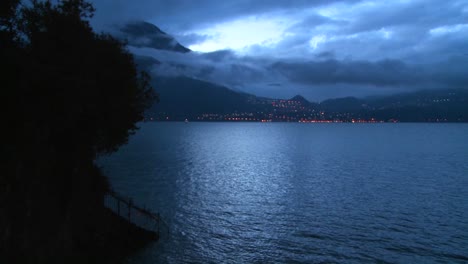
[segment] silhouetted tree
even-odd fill
[[[0,68],[2,76],[0,80],[3,106],[2,122],[9,126],[4,132],[1,154],[3,173],[0,180],[0,253],[26,252],[32,256],[52,254],[57,248],[74,249],[85,229],[93,224],[88,220],[102,205],[102,198],[107,187],[105,179],[94,164],[96,156],[113,152],[127,142],[129,135],[135,132],[137,122],[143,119],[143,113],[156,97],[150,84],[148,75],[137,71],[132,55],[126,50],[124,45],[109,35],[94,33],[88,21],[94,10],[92,5],[83,0],[62,0],[54,4],[49,1],[35,1],[18,9],[18,0],[1,1],[0,24]]]

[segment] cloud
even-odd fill
[[[131,51],[141,55],[150,55],[162,63],[153,66],[153,73],[167,75],[184,75],[222,84],[231,88],[271,97],[288,97],[298,93],[315,98],[321,98],[354,95],[358,96],[406,91],[425,88],[468,87],[468,47],[465,42],[468,37],[468,1],[456,0],[441,2],[437,0],[361,1],[257,0],[220,1],[210,0],[190,1],[180,0],[162,1],[141,0],[137,3],[121,0],[94,0],[98,10],[93,25],[111,24],[117,20],[139,19],[151,22],[175,37],[181,43],[188,46],[211,46],[214,52],[180,54],[132,47]],[[234,33],[232,26],[241,23]]]
[[[208,81],[224,85],[233,89],[240,90],[262,96],[275,97],[291,97],[296,94],[302,94],[314,98],[324,99],[325,94],[335,98],[338,94],[347,96],[352,95],[358,96],[408,91],[430,88],[462,88],[468,86],[468,75],[464,74],[468,66],[468,60],[464,56],[453,57],[436,63],[426,64],[413,64],[398,60],[387,59],[375,61],[359,60],[340,60],[332,58],[333,53],[326,52],[309,61],[297,60],[279,60],[275,58],[261,58],[253,56],[240,56],[229,50],[225,50],[209,53],[198,53],[194,52],[185,54],[144,48],[131,48],[132,53],[157,58],[159,63],[154,65],[151,69],[152,74],[170,76],[185,76]],[[335,96],[331,95],[332,91],[336,92]]]
[[[242,50],[245,54],[280,57],[309,57],[328,51],[333,52],[335,58],[361,60],[408,59],[425,58],[421,54],[430,50],[445,50],[451,53],[466,52],[466,47],[442,41],[433,41],[437,34],[450,38],[456,33],[467,39],[468,34],[465,29],[468,19],[468,3],[463,0],[455,0],[442,3],[437,0],[373,1],[318,1],[296,0],[289,1],[271,0],[250,1],[246,0],[223,2],[212,0],[189,1],[179,0],[163,0],[159,1],[141,0],[136,3],[123,0],[94,0],[97,10],[93,25],[113,24],[116,20],[120,22],[131,19],[149,20],[177,38],[179,42],[188,46],[198,47],[204,51],[229,48]],[[453,47],[458,50],[448,50]]]
[[[420,70],[416,67],[412,67],[400,61],[394,60],[384,60],[376,62],[362,61],[349,61],[326,60],[322,61],[316,61],[291,63],[279,62],[272,65],[272,69],[285,76],[290,80],[294,82],[303,83],[311,85],[324,84],[361,84],[379,86],[395,86],[419,83],[423,81]]]
[[[187,47],[187,46],[199,44],[200,43],[211,39],[212,37],[208,35],[204,34],[186,33],[182,34],[178,34],[173,36],[183,45]]]
[[[215,62],[221,62],[223,61],[232,59],[236,57],[235,53],[233,51],[229,50],[218,50],[220,51],[216,51],[207,53],[200,54],[201,57],[211,60]]]
[[[335,85],[344,84],[373,86],[376,90],[382,87],[406,87],[406,89],[420,89],[428,87],[447,88],[459,88],[468,87],[468,77],[466,69],[468,69],[468,56],[457,56],[437,63],[427,64],[409,64],[399,60],[361,61],[340,61],[333,59],[319,60],[304,62],[276,62],[270,66],[278,74],[285,76],[289,81],[298,83],[307,84],[311,86],[327,84]]]
[[[245,0],[228,1],[208,0],[189,1],[183,0],[158,0],[160,1],[148,0],[131,1],[125,0],[91,0],[97,9],[95,22],[100,25],[111,22],[133,19],[138,19],[147,20],[154,23],[173,34],[177,32],[189,30],[204,25],[229,21],[241,17],[285,10],[299,10],[305,8],[326,5],[335,2],[340,2],[335,0],[318,0],[314,1],[304,0],[291,0],[287,1],[279,0],[255,0],[257,1]]]
[[[364,2],[347,9],[343,9],[339,15],[351,18],[352,23],[342,31],[352,33],[378,30],[384,28],[405,28],[405,27],[418,29],[422,33],[426,33],[428,29],[441,24],[455,24],[466,19],[466,15],[464,15],[460,8],[464,1],[448,1],[443,4],[437,0],[412,0],[414,1],[368,2]]]
[[[442,3],[436,0],[412,0],[408,1],[364,1],[354,4],[327,6],[317,9],[318,13],[340,22],[338,23],[327,23],[316,27],[311,31],[311,36],[323,35],[327,37],[326,41],[317,47],[315,51],[334,50],[336,57],[357,59],[378,60],[387,58],[400,59],[415,59],[417,55],[425,53],[429,50],[448,50],[443,46],[452,47],[448,41],[434,42],[434,36],[429,33],[439,30],[448,34],[457,32],[460,36],[466,39],[468,36],[468,32],[463,29],[468,20],[468,13],[462,11],[468,6],[468,1],[449,1]],[[464,50],[451,50],[451,53],[462,52]],[[438,57],[442,57],[446,54],[440,53]],[[465,44],[464,51],[468,50]]]
[[[321,15],[317,13],[310,13],[312,14],[304,15],[303,19],[291,26],[288,30],[288,31],[295,32],[299,32],[308,31],[321,25],[328,24],[340,24],[344,22],[344,21],[337,20]]]

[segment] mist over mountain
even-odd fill
[[[118,36],[127,40],[131,51],[135,54],[135,58],[139,68],[150,73],[153,79],[152,83],[162,100],[147,112],[147,117],[159,120],[182,120],[187,119],[209,121],[257,121],[261,120],[284,121],[317,120],[339,120],[343,121],[360,120],[437,121],[450,121],[455,122],[466,120],[467,109],[464,105],[467,96],[466,89],[437,89],[430,85],[423,91],[403,91],[393,90],[393,95],[365,96],[365,93],[357,96],[337,96],[327,99],[308,99],[301,94],[301,90],[295,90],[293,85],[284,86],[280,79],[285,77],[304,86],[309,82],[316,83],[318,86],[336,82],[343,82],[342,87],[351,88],[344,83],[349,82],[366,87],[366,82],[378,85],[411,84],[429,82],[431,72],[412,70],[404,63],[394,60],[387,60],[373,63],[359,62],[350,62],[344,63],[327,57],[321,60],[304,63],[241,58],[229,51],[222,51],[210,53],[195,53],[178,43],[176,39],[149,22],[131,22],[121,26],[118,31]],[[250,80],[254,85],[265,83],[268,89],[288,89],[289,94],[298,92],[287,99],[275,97],[273,93],[249,93],[249,88],[238,84],[244,80]],[[434,74],[433,79],[442,79],[441,75]]]
[[[184,53],[190,52],[190,49],[183,46],[174,38],[157,27],[157,26],[147,22],[141,21],[134,21],[118,26],[118,30],[114,34],[118,37],[127,41],[129,45],[136,47],[143,48],[141,47],[156,49],[161,50],[165,50]]]
[[[462,65],[467,64],[465,60],[457,54],[448,58],[441,58],[423,63],[413,60],[409,61],[399,58],[378,58],[370,60],[347,58],[337,58],[333,52],[323,52],[317,55],[305,56],[298,58],[252,55],[243,55],[231,50],[220,50],[212,52],[194,52],[183,46],[172,36],[166,33],[153,24],[139,21],[121,24],[113,31],[119,38],[128,40],[129,49],[134,55],[147,58],[144,62],[146,71],[155,76],[174,77],[183,76],[216,84],[236,91],[240,91],[262,97],[281,98],[290,98],[299,94],[312,101],[320,101],[332,98],[347,97],[359,97],[396,94],[416,91],[424,89],[456,89],[466,87],[467,81],[463,74]],[[155,63],[151,64],[151,57]]]

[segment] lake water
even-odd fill
[[[286,123],[143,123],[141,128],[119,152],[100,161],[115,190],[132,198],[137,203],[160,213],[169,226],[169,234],[129,259],[129,263],[370,263],[468,263],[468,124],[310,124]]]

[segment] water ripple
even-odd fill
[[[115,189],[156,211],[160,211],[170,226],[170,239],[155,244],[129,259],[129,263],[404,263],[466,263],[468,258],[468,162],[468,125],[460,124],[435,125],[431,124],[396,124],[362,125],[340,124],[299,126],[295,124],[201,123],[151,123],[142,125],[141,129],[121,151],[100,161]]]

